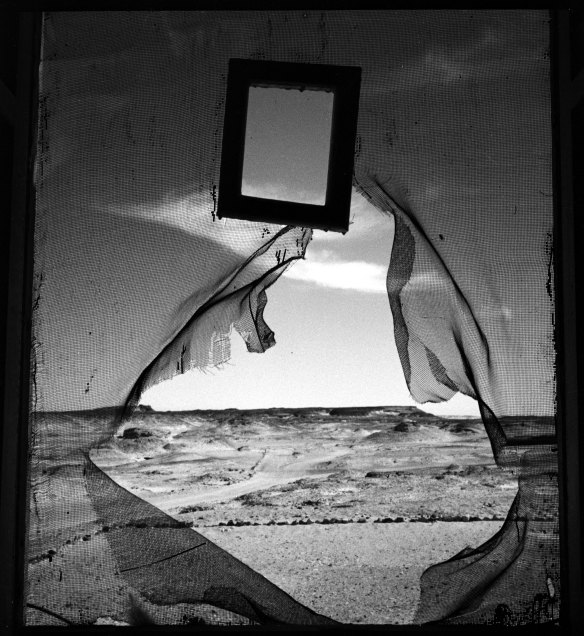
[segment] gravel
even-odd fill
[[[425,568],[449,558],[467,546],[477,547],[495,534],[502,525],[502,521],[456,522],[436,522],[426,523],[376,524],[372,523],[296,526],[258,526],[199,528],[200,532],[279,586],[299,601],[317,611],[343,623],[368,624],[412,624],[419,596],[419,579]]]

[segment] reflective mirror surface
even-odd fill
[[[330,91],[305,89],[251,86],[249,90],[241,195],[319,205],[325,205],[329,160],[334,93]]]

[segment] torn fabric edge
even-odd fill
[[[313,235],[310,229],[286,226],[263,245],[221,283],[217,292],[197,309],[186,323],[141,374],[127,398],[122,414],[122,421],[131,416],[145,390],[161,382],[194,368],[205,368],[222,364],[230,359],[229,335],[233,325],[240,334],[250,352],[262,352],[275,344],[273,333],[264,320],[263,313],[267,300],[265,290],[273,284],[293,262],[304,257],[306,247]]]

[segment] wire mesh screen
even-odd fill
[[[27,624],[135,623],[147,615],[164,624],[207,622],[238,624],[261,623],[331,624],[335,621],[308,608],[206,538],[113,482],[92,460],[92,451],[109,442],[146,388],[188,370],[218,365],[229,359],[230,331],[234,326],[252,352],[262,352],[276,342],[263,317],[267,289],[310,248],[311,230],[231,220],[226,224],[215,217],[228,60],[234,58],[361,66],[362,80],[353,185],[381,211],[395,218],[395,236],[388,262],[387,288],[401,364],[411,395],[420,402],[447,400],[458,392],[477,399],[497,463],[518,474],[518,494],[500,531],[482,546],[464,551],[424,572],[415,622],[518,624],[557,620],[560,602],[553,320],[551,137],[547,12],[261,11],[47,13],[44,18],[37,155],[32,420]]]

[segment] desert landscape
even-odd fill
[[[467,546],[476,547],[498,532],[517,491],[516,477],[496,466],[483,425],[478,419],[437,417],[413,407],[316,408],[171,412],[156,412],[142,405],[107,444],[91,450],[91,460],[117,483],[186,524],[254,569],[308,607],[339,622],[407,624],[413,621],[418,599],[420,574],[431,565],[449,558]],[[102,559],[110,558],[103,529],[74,525],[58,530],[50,560],[34,553],[34,527],[32,523],[28,624],[47,624],[47,615],[33,609],[46,603],[50,582],[49,572],[88,556],[89,544],[103,541]],[[94,622],[127,623],[119,608],[123,596],[128,594],[121,581],[119,590],[104,589],[99,602],[111,595],[110,610]],[[142,605],[158,623],[173,620],[169,614],[142,599]],[[85,604],[87,617],[96,615],[91,606],[93,591],[69,602]],[[207,607],[200,618],[212,623]]]

